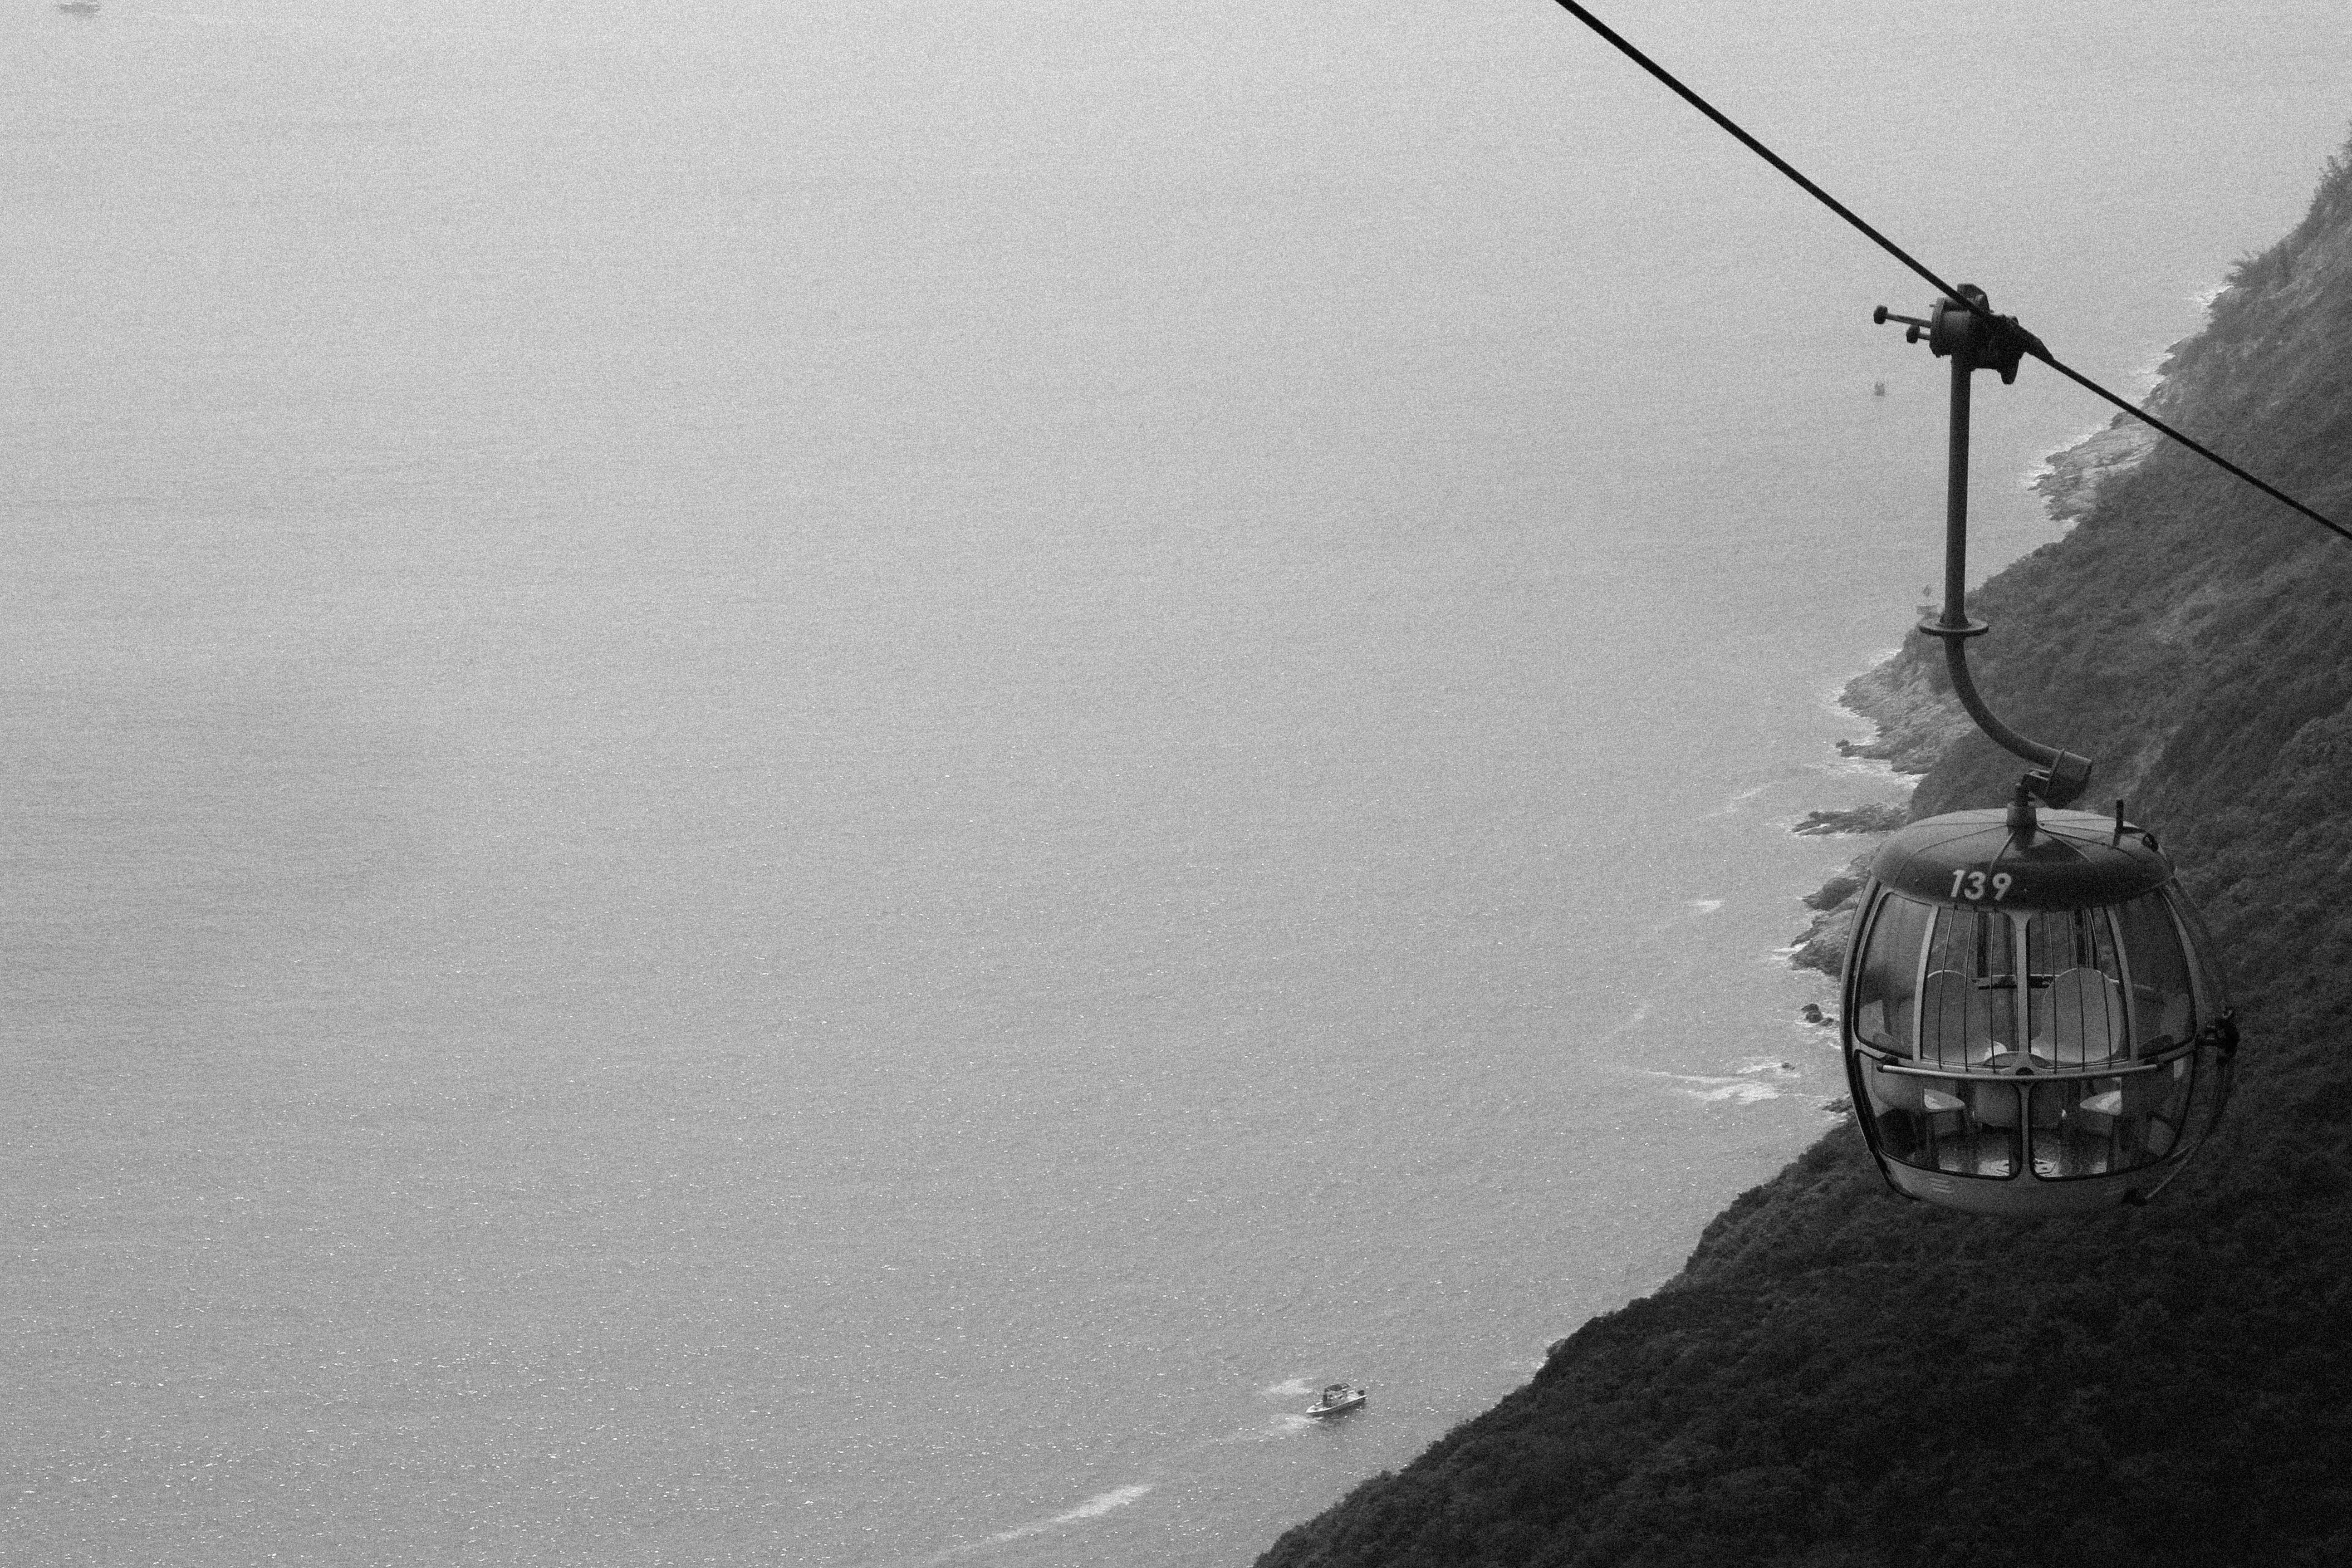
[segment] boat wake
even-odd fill
[[[1276,1415],[1259,1425],[1234,1431],[1206,1442],[1201,1447],[1210,1449],[1281,1441],[1309,1430],[1320,1429],[1322,1424],[1299,1413]]]
[[[1150,1483],[1139,1483],[1115,1489],[1094,1497],[1045,1522],[1047,1527],[1069,1523],[1097,1517],[1134,1502],[1154,1489]]]
[[[1648,929],[1652,936],[1661,935],[1676,930],[1694,921],[1702,920],[1720,911],[1726,900],[1719,899],[1696,898],[1681,900],[1674,911],[1650,922]]]
[[[952,1547],[928,1559],[927,1563],[937,1564],[1047,1532],[1062,1527],[1095,1519],[1136,1502],[1154,1489],[1150,1483],[1139,1483],[1118,1488],[1092,1496],[1063,1512],[992,1534],[982,1541]]]
[[[948,1548],[922,1560],[925,1567],[950,1563],[1095,1520],[1134,1504],[1155,1490],[1156,1483],[1138,1482],[1098,1492],[1057,1513]],[[1272,1415],[1259,1425],[1197,1443],[1190,1452],[1198,1454],[1234,1445],[1277,1441],[1323,1427],[1325,1424],[1293,1409]],[[1256,1389],[1256,1398],[1293,1405],[1318,1394],[1322,1385],[1300,1374]]]
[[[1772,784],[1768,782],[1734,794],[1716,814],[1720,816],[1730,816],[1738,815],[1746,808],[1748,803],[1773,787]]]

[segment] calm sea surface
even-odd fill
[[[1795,1018],[1827,985],[1780,964],[1807,891],[1857,847],[1786,833],[1801,813],[1900,793],[1834,758],[1836,686],[1898,637],[1937,567],[1943,371],[1866,316],[1927,293],[1545,4],[1349,3],[380,5],[110,0],[91,18],[19,0],[0,17],[0,1538],[24,1564],[1229,1564],[1526,1379],[1549,1342],[1668,1277],[1709,1215],[1806,1143],[1841,1086],[1827,1042]],[[2292,224],[2352,107],[2352,22],[2337,0],[1786,5],[1625,0],[1618,24],[1947,275],[1976,279],[2088,372],[2136,388],[2227,265]],[[2052,537],[2018,481],[2102,410],[2033,367],[1979,396],[1983,564]],[[1327,1430],[1296,1415],[1317,1383],[1369,1379],[1370,1408]]]

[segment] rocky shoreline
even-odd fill
[[[1883,761],[1898,773],[1924,773],[1969,727],[1969,721],[1947,688],[1936,679],[1941,668],[1928,660],[1925,639],[1915,635],[1895,653],[1852,679],[1841,694],[1842,706],[1874,723],[1877,733],[1868,742],[1841,741],[1837,747],[1842,755]],[[1834,979],[1842,969],[1858,894],[1866,875],[1869,854],[1865,851],[1801,901],[1816,914],[1788,952],[1791,968],[1815,970]],[[1902,826],[1912,818],[1908,802],[1867,805],[1843,811],[1812,811],[1791,830],[1804,836],[1881,835]]]
[[[2031,488],[2042,498],[2053,521],[2073,522],[2088,511],[2105,481],[2137,465],[2162,439],[2155,429],[2127,415],[2118,414],[2108,426],[2051,458]]]
[[[1841,705],[1876,725],[1876,734],[1867,742],[1840,741],[1838,750],[1842,755],[1882,761],[1900,773],[1925,773],[1971,725],[1950,691],[1937,651],[1915,632],[1895,654],[1850,680],[1841,693]]]
[[[1824,837],[1889,832],[1906,824],[1911,817],[1906,805],[1885,803],[1861,806],[1841,811],[1819,810],[1810,813],[1791,829],[1798,836]]]

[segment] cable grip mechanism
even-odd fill
[[[1944,605],[1940,617],[1921,620],[1918,630],[1942,640],[1953,690],[1970,718],[1995,743],[2038,766],[2021,781],[2021,787],[2054,808],[2071,805],[2088,785],[2093,764],[2087,758],[2023,737],[1993,714],[1977,689],[1967,662],[1966,643],[1990,630],[1988,624],[1968,616],[1965,599],[1967,496],[1970,381],[1974,371],[1989,368],[2011,384],[2024,354],[2047,355],[2039,340],[2011,318],[1994,315],[1983,289],[1963,283],[1947,299],[1937,300],[1927,319],[1893,315],[1883,304],[1874,310],[1873,322],[1902,321],[1907,342],[1927,342],[1932,353],[1952,363]]]

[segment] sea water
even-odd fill
[[[111,0],[88,18],[26,3],[0,18],[5,732],[0,1532],[25,1563],[1228,1564],[1517,1385],[1553,1339],[1670,1276],[1708,1215],[1812,1139],[1843,1086],[1827,1037],[1797,1017],[1828,985],[1783,964],[1805,893],[1859,847],[1788,832],[1805,811],[1899,797],[1903,783],[1839,760],[1838,685],[1898,637],[1937,571],[1944,372],[1867,313],[1928,292],[1548,5],[1415,4],[466,5]],[[2228,263],[2290,226],[2345,119],[2352,35],[2333,4],[1799,5],[1644,0],[1611,19],[1947,276],[1979,282],[2087,373],[2136,390]],[[1978,395],[1980,569],[2053,536],[2018,481],[2105,411],[2033,366]],[[1326,1427],[1298,1413],[1333,1378],[1370,1382],[1370,1406]]]

